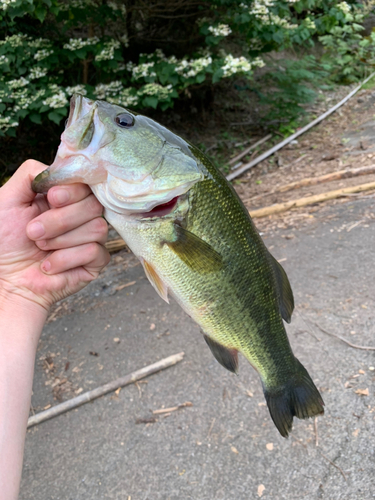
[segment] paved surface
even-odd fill
[[[256,372],[241,357],[239,377],[227,372],[214,360],[196,325],[173,303],[169,306],[160,299],[144,277],[141,267],[129,254],[121,253],[96,282],[74,299],[65,302],[44,330],[37,357],[33,402],[36,411],[56,402],[52,395],[65,399],[109,381],[169,355],[185,351],[184,362],[148,378],[147,383],[131,386],[28,430],[20,500],[84,500],[88,499],[163,500],[213,500],[290,499],[365,500],[375,498],[375,403],[374,399],[375,351],[354,349],[319,330],[317,325],[362,346],[375,345],[374,281],[375,198],[361,198],[321,209],[306,227],[284,229],[263,236],[275,257],[282,261],[291,281],[297,306],[292,323],[287,328],[295,353],[307,368],[321,391],[326,404],[326,415],[318,419],[317,433],[313,421],[295,421],[292,436],[287,440],[280,437],[269,416]],[[137,419],[150,419],[153,410],[176,405],[187,401],[194,404],[148,424],[136,424]],[[134,282],[131,286],[119,289],[119,285]]]

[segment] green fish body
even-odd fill
[[[94,102],[76,95],[72,100],[72,109],[54,165],[34,179],[33,189],[42,193],[53,185],[81,181],[88,184],[105,208],[105,217],[116,229],[142,263],[148,278],[161,297],[168,302],[171,295],[200,326],[207,343],[216,359],[227,369],[236,373],[238,366],[238,351],[244,355],[259,374],[271,416],[281,435],[287,436],[292,426],[293,417],[306,418],[323,413],[323,401],[308,373],[292,352],[282,320],[290,322],[294,305],[292,292],[286,273],[265,247],[246,209],[229,183],[201,152],[152,120],[129,112],[123,108],[100,101]]]

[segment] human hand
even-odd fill
[[[30,186],[35,176],[47,167],[43,164],[33,160],[27,160],[16,172],[13,176],[0,190],[0,308],[2,299],[18,301],[47,310],[54,303],[78,291],[97,277],[100,271],[110,260],[109,254],[104,245],[107,238],[107,224],[101,216],[103,209],[86,184],[72,184],[68,186],[57,186],[50,189],[47,196],[34,194]]]

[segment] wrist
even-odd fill
[[[30,299],[24,297],[14,292],[5,289],[0,285],[0,339],[4,340],[6,336],[15,341],[25,331],[26,324],[28,331],[33,333],[30,340],[38,340],[50,309]]]

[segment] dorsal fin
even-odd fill
[[[293,293],[290,285],[289,280],[284,269],[276,259],[269,252],[270,262],[272,267],[274,271],[279,299],[279,308],[282,318],[288,323],[290,323],[292,314],[294,307],[294,302]]]
[[[233,373],[237,373],[238,367],[238,351],[235,349],[229,349],[223,346],[212,339],[205,334],[203,334],[204,338],[216,360],[224,367]]]
[[[174,224],[175,233],[176,237],[175,241],[166,241],[166,243],[171,250],[192,270],[203,274],[215,272],[219,271],[223,265],[223,260],[219,253],[215,250],[206,242],[197,236],[187,230],[176,224]]]

